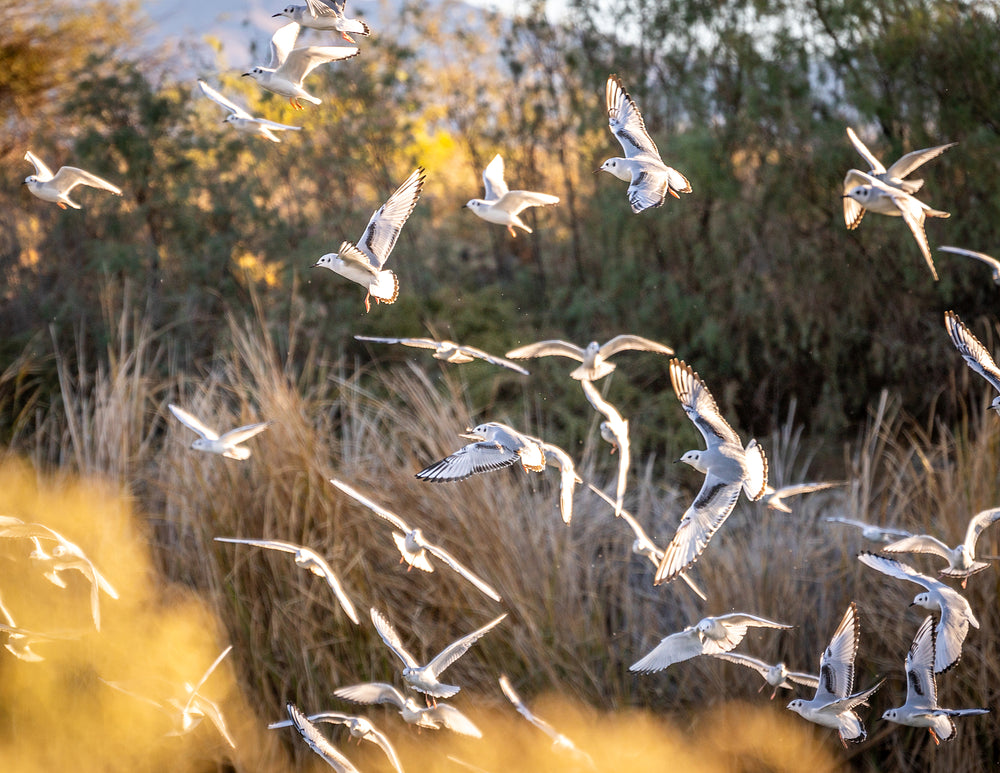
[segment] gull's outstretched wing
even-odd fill
[[[713,397],[696,372],[683,361],[672,359],[670,363],[670,375],[674,390],[688,417],[700,431],[708,447],[712,448],[722,443],[734,443],[742,447],[741,439],[722,416]]]
[[[391,703],[399,709],[403,709],[406,702],[404,695],[395,687],[387,683],[374,682],[370,683],[364,683],[337,688],[333,691],[334,695],[348,701],[369,704]]]
[[[462,564],[443,548],[431,543],[423,542],[421,547],[442,561],[486,595],[498,602],[502,600],[497,591],[491,586]]]
[[[331,478],[330,483],[366,507],[374,513],[405,533],[411,532],[411,527],[396,514],[382,507],[347,484],[335,478]]]
[[[380,637],[383,641],[406,666],[412,668],[419,668],[420,664],[415,659],[404,647],[397,633],[383,614],[372,608],[370,612],[373,623]]]
[[[601,345],[599,352],[602,357],[607,358],[619,352],[628,350],[651,351],[669,355],[675,354],[673,349],[660,343],[640,336],[628,334],[623,334],[615,337]]]
[[[906,657],[905,664],[907,679],[907,692],[905,704],[907,708],[937,709],[937,692],[934,674],[936,643],[935,645],[934,617],[928,616],[921,625],[916,634]]]
[[[373,215],[357,245],[370,256],[377,268],[382,268],[393,248],[400,232],[413,210],[419,198],[425,179],[424,167],[417,167],[411,174]]]
[[[172,414],[185,426],[194,431],[202,437],[208,440],[218,440],[219,436],[216,431],[210,428],[190,413],[173,404],[168,404],[168,407]]]
[[[230,111],[234,115],[244,118],[252,118],[252,115],[235,103],[227,98],[210,86],[204,81],[199,79],[198,84],[202,92],[211,100]]]
[[[219,437],[219,440],[228,444],[237,445],[244,442],[260,433],[273,423],[273,421],[266,421],[243,426],[228,431]]]
[[[505,448],[494,441],[478,441],[465,446],[456,452],[416,473],[418,479],[433,482],[448,482],[464,480],[472,475],[508,467],[518,461],[520,455],[515,451]]]
[[[905,178],[912,172],[930,160],[940,155],[946,150],[959,143],[949,143],[942,145],[913,151],[904,155],[890,166],[886,171],[888,177],[900,179]],[[903,188],[909,193],[914,193],[920,186],[910,188]]]
[[[321,64],[348,59],[358,55],[359,49],[354,46],[306,46],[308,47],[295,48],[290,51],[279,69],[279,73],[294,83],[300,83],[313,70]]]
[[[506,612],[480,628],[462,637],[449,645],[431,660],[427,668],[438,676],[460,657],[478,640],[508,616]]]
[[[53,176],[51,169],[38,157],[29,150],[25,154],[25,159],[32,163],[35,169],[35,174],[40,180],[44,181],[51,180]]]
[[[622,146],[626,159],[641,154],[649,154],[659,158],[658,149],[647,131],[641,114],[617,75],[610,75],[606,83],[606,105],[610,129]]]
[[[276,69],[282,66],[287,59],[289,54],[293,49],[301,28],[299,24],[294,21],[284,25],[274,32],[270,41],[268,69]]]
[[[982,376],[996,389],[1000,392],[1000,370],[989,352],[953,311],[945,311],[945,324],[953,343],[960,353],[970,369]]]
[[[854,662],[860,638],[860,624],[855,603],[852,601],[821,657],[819,685],[814,700],[830,702],[848,697],[853,689],[855,671]]]
[[[506,353],[504,357],[516,359],[555,355],[567,357],[580,362],[584,362],[584,350],[574,344],[560,340],[545,340],[517,348]]]
[[[122,192],[121,188],[106,180],[88,171],[73,166],[65,166],[60,168],[51,181],[55,185],[66,194],[80,184],[108,191],[120,196]]]
[[[484,170],[483,177],[485,191],[484,200],[489,202],[493,202],[505,196],[509,191],[504,179],[504,162],[500,154],[497,154],[491,161]]]
[[[310,747],[338,773],[358,773],[357,768],[319,732],[318,728],[292,703],[288,703],[286,709],[293,725]]]

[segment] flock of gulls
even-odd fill
[[[703,599],[707,598],[688,575],[742,496],[779,511],[792,512],[785,499],[840,485],[836,482],[807,482],[776,490],[769,485],[767,455],[755,438],[745,442],[727,422],[701,376],[682,359],[669,359],[670,382],[682,409],[700,433],[706,448],[687,451],[679,460],[705,475],[702,485],[665,548],[658,547],[624,505],[630,470],[629,423],[594,385],[617,368],[612,358],[626,351],[675,355],[670,346],[635,335],[621,334],[602,344],[547,340],[519,347],[499,357],[468,345],[425,338],[380,338],[358,335],[360,341],[429,349],[442,362],[465,363],[477,359],[528,376],[518,360],[556,355],[578,363],[567,375],[580,383],[584,395],[601,419],[600,432],[620,461],[611,493],[585,482],[636,533],[632,551],[653,563],[657,585],[681,578]],[[923,588],[912,603],[931,612],[918,628],[904,662],[908,690],[903,705],[884,711],[884,720],[927,729],[936,743],[956,736],[955,717],[987,712],[985,708],[949,709],[937,705],[936,678],[958,665],[969,628],[980,625],[961,592],[893,557],[905,553],[929,553],[948,562],[937,574],[962,584],[990,565],[976,557],[976,539],[1000,517],[1000,507],[972,517],[964,542],[952,548],[933,535],[917,535],[842,518],[827,519],[862,528],[865,537],[886,542],[881,552],[862,552],[857,559],[891,580],[913,583]],[[741,612],[709,616],[667,637],[630,667],[633,672],[656,672],[698,656],[709,655],[755,670],[773,691],[803,687],[815,690],[812,699],[796,698],[787,707],[807,720],[837,730],[842,741],[863,742],[867,733],[858,712],[885,680],[855,691],[855,661],[862,633],[857,607],[852,601],[821,654],[817,673],[800,672],[735,651],[751,628],[792,629],[792,625]],[[346,702],[395,705],[405,723],[480,737],[482,733],[468,717],[445,701],[461,688],[441,681],[445,671],[480,639],[505,622],[505,613],[455,640],[424,665],[415,658],[386,614],[372,607],[369,620],[388,649],[400,660],[402,687],[376,681],[340,687],[332,692]],[[467,443],[415,473],[420,482],[450,484],[512,466],[534,474],[554,466],[560,474],[559,510],[566,524],[571,523],[574,495],[583,482],[566,450],[500,422],[487,421],[462,434]],[[301,27],[339,33],[346,42],[371,34],[367,24],[344,16],[344,0],[308,0],[274,14],[289,19],[271,38],[269,62],[244,73],[262,88],[286,97],[295,109],[322,102],[302,84],[316,67],[359,55],[358,46],[296,46]],[[847,135],[870,168],[847,172],[842,197],[846,227],[856,228],[866,211],[904,218],[936,280],[937,275],[924,230],[924,218],[949,216],[915,198],[924,181],[909,179],[910,172],[954,146],[954,142],[907,154],[886,169],[849,127]],[[635,214],[693,191],[687,177],[664,163],[637,107],[617,75],[607,78],[605,93],[608,122],[625,155],[604,161],[601,169],[628,183],[627,199]],[[385,266],[403,226],[418,203],[426,175],[420,166],[376,209],[357,243],[346,242],[314,263],[366,288],[365,304],[395,302],[400,290],[397,276]],[[50,582],[65,588],[61,572],[78,571],[90,582],[93,625],[100,630],[100,594],[118,599],[118,593],[76,544],[44,525],[0,515],[0,538],[27,541]],[[406,568],[432,572],[439,561],[496,603],[502,599],[494,587],[420,529],[341,480],[332,479],[334,488],[387,522]],[[377,744],[399,773],[404,769],[387,736],[366,718],[338,711],[305,712],[289,702],[286,719],[269,727],[294,726],[311,748],[338,772],[357,769],[319,729],[322,722],[344,726],[352,737]],[[471,199],[465,206],[486,222],[531,233],[519,215],[530,207],[557,205],[554,195],[507,188],[503,158],[498,153],[483,171],[484,197]],[[23,181],[33,195],[64,208],[81,208],[69,195],[80,184],[122,195],[121,188],[84,170],[66,165],[55,174],[31,151],[26,152],[36,172]],[[178,405],[170,404],[172,416],[197,435],[190,448],[244,462],[252,455],[248,443],[271,424],[264,421],[220,433]],[[187,732],[207,716],[228,744],[236,746],[218,706],[202,693],[206,680],[230,651],[228,647],[181,699],[158,700],[128,693],[174,716],[179,732]],[[347,617],[358,626],[363,622],[346,589],[322,554],[306,546],[268,538],[216,537],[218,541],[289,553],[296,565],[326,580]],[[946,330],[967,364],[999,392],[991,405],[1000,415],[1000,370],[984,346],[951,310],[945,314]],[[229,112],[224,121],[241,133],[280,143],[277,133],[301,129],[254,116],[201,80],[200,91]],[[41,660],[31,645],[69,637],[22,629],[0,603],[7,651],[24,660]],[[555,748],[593,766],[586,753],[527,708],[506,676],[497,676],[501,692],[526,719],[551,737]],[[939,249],[984,261],[1000,284],[1000,264],[987,255],[955,247]],[[110,687],[129,693],[124,686],[108,681]]]

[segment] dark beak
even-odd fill
[[[272,17],[273,18],[279,17],[283,15],[282,13],[275,13],[277,14],[273,14]]]
[[[248,72],[241,74],[241,77],[246,77],[252,74]]]

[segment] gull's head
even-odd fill
[[[989,408],[995,410],[1000,416],[1000,395],[997,395],[992,401]]]
[[[932,604],[931,598],[929,593],[925,592],[917,595],[910,604],[910,606],[919,606],[928,609],[936,609],[939,605]]]
[[[611,174],[615,177],[622,180],[627,181],[631,181],[631,173],[627,167],[622,163],[625,159],[617,158],[612,158],[603,162],[598,171],[605,171]]]
[[[476,199],[472,199],[467,202],[462,208],[468,208],[476,211],[488,205],[484,200]]]
[[[874,198],[875,192],[875,187],[868,185],[859,185],[844,194],[841,198],[851,198],[864,205]]]
[[[190,448],[194,450],[205,451],[209,450],[209,446],[208,441],[204,438],[196,438],[192,443]]]
[[[287,6],[279,12],[272,15],[272,18],[281,17],[294,18],[296,9],[294,5]]]
[[[882,720],[897,721],[898,715],[897,709],[887,709],[882,715]]]
[[[316,263],[311,266],[314,267],[324,267],[334,271],[334,261],[339,260],[339,253],[328,253],[320,257]]]
[[[465,433],[460,434],[461,437],[475,441],[484,441],[486,438],[486,434],[488,426],[484,424],[481,424],[470,430],[468,428]]]
[[[804,706],[804,701],[801,699],[795,699],[788,703],[786,707],[788,709],[800,714]]]
[[[256,80],[259,76],[263,74],[264,70],[261,66],[256,66],[248,72],[243,73],[241,77],[250,77]]]
[[[38,182],[38,179],[36,175],[31,175],[26,177],[22,184],[31,185]]]
[[[691,466],[700,471],[703,471],[701,463],[701,458],[702,452],[696,450],[692,450],[685,453],[681,458],[676,461],[683,462]]]

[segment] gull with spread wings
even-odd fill
[[[712,653],[716,658],[741,665],[756,671],[766,680],[757,691],[762,691],[765,686],[772,686],[773,690],[769,699],[774,699],[779,688],[793,689],[792,682],[817,689],[819,682],[819,678],[811,674],[789,671],[783,661],[772,665],[753,657],[741,653],[729,652]]]
[[[357,19],[350,19],[345,16],[345,0],[306,0],[306,5],[288,5],[280,12],[272,15],[272,18],[283,16],[299,24],[300,26],[324,31],[329,30],[340,32],[343,39],[350,43],[356,43],[351,34],[367,36],[371,33],[367,23]]]
[[[462,564],[448,552],[439,546],[427,540],[419,528],[412,528],[398,515],[382,507],[347,484],[337,479],[330,479],[331,484],[366,507],[376,515],[387,521],[398,530],[392,533],[393,539],[401,555],[400,561],[426,572],[433,572],[434,568],[427,555],[432,555],[440,560],[486,595],[499,602],[501,598],[497,591]]]
[[[696,372],[683,361],[673,359],[670,363],[671,382],[686,414],[702,435],[707,447],[704,451],[690,450],[679,459],[705,474],[705,481],[694,501],[685,513],[656,573],[655,583],[669,582],[697,560],[714,534],[731,514],[742,489],[753,502],[763,496],[767,482],[767,462],[763,449],[752,438],[745,448],[737,434],[721,415],[714,399]]]
[[[64,211],[68,207],[79,210],[80,206],[68,196],[76,186],[83,185],[108,191],[118,196],[122,196],[122,190],[117,186],[85,170],[70,166],[63,166],[54,174],[46,164],[29,150],[25,155],[25,159],[32,163],[35,168],[35,174],[29,176],[22,182],[33,195],[43,200],[55,203]]]
[[[323,735],[312,721],[296,706],[289,702],[285,705],[291,723],[314,752],[338,773],[360,773],[353,763]]]
[[[406,682],[413,688],[434,698],[441,697],[446,698],[454,695],[461,689],[457,686],[445,684],[439,681],[439,675],[466,652],[479,639],[506,618],[506,613],[496,618],[482,627],[462,637],[449,645],[431,660],[428,664],[421,666],[403,645],[397,633],[386,617],[373,608],[371,612],[372,620],[379,635],[385,644],[404,664],[402,675]]]
[[[337,253],[328,253],[320,257],[313,267],[324,267],[366,288],[365,306],[366,312],[370,310],[370,298],[374,297],[377,303],[393,304],[398,296],[399,284],[395,273],[384,268],[403,226],[410,216],[419,198],[425,179],[425,173],[423,167],[417,167],[389,198],[372,216],[357,245],[346,241],[342,242]]]
[[[351,736],[359,741],[366,740],[376,745],[383,751],[398,773],[404,773],[397,754],[387,736],[377,728],[367,718],[334,711],[326,711],[307,715],[307,720],[312,723],[322,722],[332,724],[346,726]],[[276,729],[290,726],[295,723],[290,719],[268,724],[268,729]]]
[[[279,144],[281,140],[273,133],[277,131],[299,131],[301,127],[287,125],[256,117],[211,87],[204,80],[197,80],[201,91],[211,100],[230,111],[224,121],[243,134],[260,136]]]
[[[504,161],[498,153],[487,166],[483,174],[483,178],[485,190],[484,199],[471,199],[464,206],[485,221],[505,226],[512,237],[516,237],[515,227],[522,229],[527,233],[532,233],[532,229],[520,219],[519,214],[529,207],[553,205],[559,203],[559,198],[553,195],[525,190],[509,190],[504,179]]]
[[[962,356],[969,368],[980,375],[995,389],[1000,392],[1000,369],[987,349],[959,318],[953,311],[945,311],[945,324],[953,343]],[[1000,415],[1000,393],[991,401],[990,407]]]
[[[448,340],[441,341],[425,338],[395,338],[354,335],[355,340],[389,344],[399,344],[411,347],[434,350],[433,358],[452,363],[459,364],[471,362],[475,359],[480,359],[492,364],[513,370],[524,375],[529,375],[529,371],[521,366],[506,359],[495,356],[471,346],[459,344]]]
[[[641,114],[617,75],[610,75],[606,83],[606,106],[610,129],[621,145],[625,154],[625,158],[617,157],[606,160],[600,168],[621,180],[629,182],[628,197],[632,212],[638,213],[648,208],[661,206],[669,195],[679,199],[679,193],[691,193],[691,186],[684,175],[663,163],[656,145],[647,131]]]
[[[373,682],[345,686],[334,690],[334,695],[344,700],[366,704],[376,704],[389,703],[396,707],[405,722],[426,729],[446,729],[469,737],[482,738],[482,732],[459,710],[453,706],[440,702],[433,706],[422,706],[412,697],[406,696],[393,686],[387,683]]]
[[[450,482],[464,480],[472,475],[505,468],[519,462],[525,471],[541,472],[546,464],[545,455],[540,442],[515,430],[507,425],[497,422],[489,422],[477,426],[460,436],[473,441],[456,452],[416,473],[418,479],[433,482]]]
[[[252,452],[241,444],[265,430],[273,422],[267,421],[243,426],[226,432],[221,435],[190,413],[173,404],[167,405],[172,414],[185,426],[201,436],[190,444],[192,449],[221,455],[234,460],[247,460]]]
[[[324,579],[333,591],[340,605],[351,620],[356,624],[360,624],[360,620],[352,603],[339,579],[325,559],[315,551],[307,547],[288,542],[277,540],[216,537],[214,541],[229,543],[244,544],[292,554],[295,564]]]
[[[570,373],[571,378],[578,380],[597,381],[616,369],[615,365],[606,359],[619,352],[628,350],[649,351],[670,355],[674,353],[672,349],[655,341],[635,335],[625,334],[616,336],[603,344],[594,341],[590,342],[585,349],[563,340],[546,340],[523,346],[506,353],[507,358],[518,359],[548,356],[563,356],[583,363]]]

